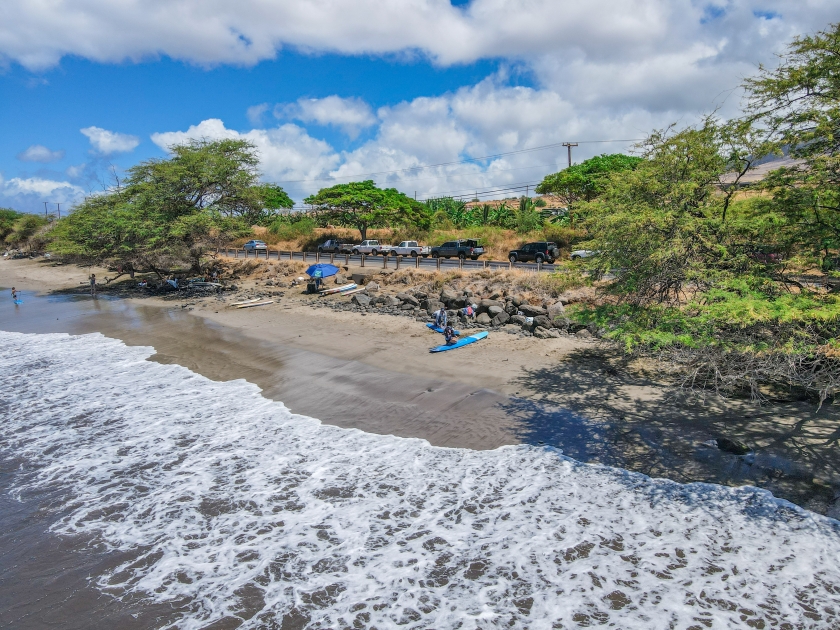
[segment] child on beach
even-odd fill
[[[452,345],[455,341],[455,337],[457,337],[457,333],[452,327],[447,325],[444,329],[444,335],[447,345]]]
[[[11,292],[11,294],[13,301],[17,302],[18,300],[18,294],[15,287],[12,287]]]
[[[96,278],[95,274],[91,274],[90,277],[90,288],[91,294],[92,296],[96,296]]]

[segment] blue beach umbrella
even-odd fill
[[[332,276],[339,272],[339,268],[330,264],[322,264],[318,263],[311,266],[306,270],[306,274],[313,278],[324,278]]]

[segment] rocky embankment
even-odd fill
[[[415,287],[394,293],[385,292],[380,284],[372,281],[367,284],[362,292],[356,293],[349,298],[339,296],[317,300],[313,306],[360,313],[377,313],[414,318],[418,321],[429,322],[433,320],[433,313],[439,309],[446,308],[450,323],[464,329],[479,328],[496,328],[508,333],[544,339],[557,338],[566,334],[574,334],[580,337],[591,337],[592,333],[583,326],[574,323],[565,316],[565,307],[562,299],[539,301],[521,294],[511,294],[505,290],[498,290],[483,295],[472,290],[445,286],[437,292]],[[466,312],[467,307],[473,307],[475,313],[469,317]]]

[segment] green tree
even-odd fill
[[[27,246],[31,249],[39,249],[44,243],[43,230],[49,223],[47,219],[39,214],[19,213],[12,211],[7,211],[0,214],[0,229],[6,232],[4,239],[5,243],[14,247],[22,247]],[[7,224],[8,228],[2,228],[3,224]]]
[[[367,240],[367,230],[380,227],[403,225],[413,225],[427,230],[429,220],[423,205],[393,188],[385,189],[378,188],[371,179],[363,182],[353,182],[322,189],[316,194],[305,199],[304,203],[312,205],[315,211],[327,214],[332,221],[340,225],[358,229],[362,240]]]
[[[125,181],[105,194],[89,197],[58,223],[53,231],[55,251],[88,262],[119,262],[129,269],[148,268],[160,274],[172,267],[188,263],[198,271],[203,255],[229,238],[247,234],[251,225],[265,217],[266,186],[259,184],[256,151],[250,143],[239,140],[195,141],[170,148],[171,158],[149,160],[131,168]]]
[[[729,225],[727,214],[740,181],[758,156],[770,149],[761,136],[743,122],[723,123],[708,116],[700,125],[676,132],[671,128],[654,133],[638,147],[643,157],[633,168],[616,171],[602,181],[599,196],[582,207],[586,228],[593,237],[590,246],[601,253],[596,262],[602,270],[619,269],[614,288],[635,301],[677,301],[685,297],[684,290],[687,283],[697,287],[709,287],[721,273],[748,265],[747,250],[755,237],[748,222]]]
[[[637,166],[642,158],[620,154],[604,154],[589,159],[553,174],[547,175],[535,190],[541,194],[554,194],[562,198],[568,206],[580,201],[590,201],[603,192],[607,180],[612,173],[631,170]]]
[[[789,147],[790,155],[801,160],[801,164],[776,170],[764,182],[765,189],[771,192],[779,210],[783,212],[802,246],[815,253],[820,252],[826,255],[840,248],[840,117],[840,22],[814,35],[794,39],[777,67],[770,69],[762,66],[757,76],[746,81],[750,119],[761,123],[774,134],[779,145]]]
[[[21,213],[18,212],[11,209],[4,208],[0,208],[0,241],[5,241],[5,239],[13,230],[15,222],[21,217]]]

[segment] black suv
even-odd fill
[[[556,243],[550,242],[537,242],[526,244],[519,249],[510,251],[508,257],[511,263],[519,262],[534,261],[538,263],[548,262],[553,263],[560,253],[559,248]]]

